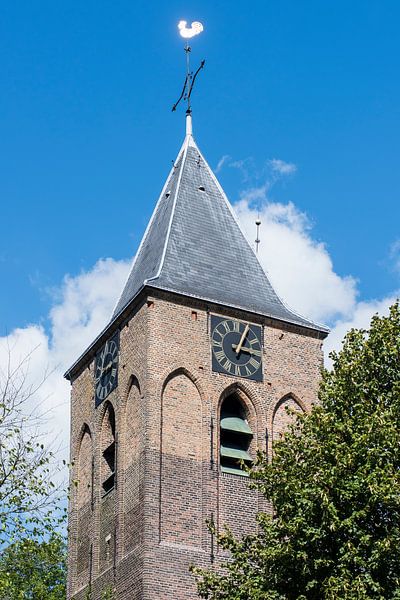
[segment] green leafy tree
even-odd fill
[[[52,534],[47,541],[39,541],[30,539],[20,540],[8,546],[0,555],[0,600],[65,600],[66,594],[66,551],[65,542],[60,534]]]
[[[38,409],[37,393],[45,379],[36,385],[29,383],[29,362],[31,354],[22,359],[18,364],[14,366],[10,350],[7,363],[4,368],[0,368],[0,548],[24,537],[39,538],[52,532],[64,517],[60,509],[60,499],[64,494],[61,486],[55,485],[53,479],[56,475],[55,457],[43,444],[41,430],[43,418]]]
[[[251,475],[252,484],[274,507],[274,515],[262,514],[258,516],[259,529],[257,534],[237,539],[227,530],[219,533],[218,542],[231,555],[221,570],[205,570],[194,568],[200,597],[209,599],[250,600],[394,600],[400,598],[400,310],[397,302],[391,309],[388,317],[373,317],[369,331],[353,330],[347,333],[340,353],[332,353],[333,370],[324,372],[319,395],[320,402],[309,415],[301,416],[283,440],[274,444],[274,457],[269,465],[261,454]]]

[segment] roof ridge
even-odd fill
[[[261,263],[258,257],[246,235],[235,212],[214,172],[199,148],[195,142],[191,145],[195,147],[209,171],[211,176],[219,191],[238,228],[257,261],[262,271],[269,281],[270,281],[273,291],[279,300],[286,309],[295,316],[304,319],[317,326],[326,327],[322,324],[310,319],[295,310],[288,305],[277,292],[275,287],[272,283],[270,274]]]
[[[161,257],[159,266],[156,275],[144,280],[143,285],[147,285],[149,281],[150,282],[155,280],[159,278],[161,274],[164,265],[165,257],[168,245],[177,202],[178,194],[182,178],[183,169],[188,149],[191,136],[189,133],[185,138],[183,145],[178,155],[177,163],[182,153],[182,156],[178,178],[177,183],[175,190],[172,208],[163,250]]]
[[[163,199],[172,176],[174,172],[175,166],[179,161],[180,158],[187,146],[187,139],[185,138],[171,169],[166,179],[156,204],[154,208],[150,219],[147,225],[138,248],[134,256],[129,270],[123,286],[114,306],[111,314],[114,315],[117,308],[120,302],[127,284],[134,269],[139,256],[144,245],[148,234],[150,230],[160,205]],[[148,279],[150,280],[154,279],[154,277]]]
[[[289,307],[276,292],[266,269],[259,259],[250,240],[245,234],[235,210],[212,169],[200,150],[193,136],[189,119],[184,140],[170,173],[164,185],[132,264],[126,283],[113,311],[112,319],[120,314],[145,286],[169,290],[258,313],[319,330],[326,330],[325,326],[308,319]],[[231,249],[226,234],[236,241]],[[199,192],[206,192],[203,197]]]

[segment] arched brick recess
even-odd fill
[[[82,431],[81,440],[79,446],[77,466],[77,485],[76,489],[77,499],[77,507],[80,508],[92,500],[92,472],[93,450],[93,446],[91,433],[89,427],[85,424]]]
[[[127,401],[133,385],[138,389],[140,396],[141,394],[141,388],[138,377],[134,374],[131,374],[129,378],[122,394],[121,397],[123,404],[126,404]]]
[[[77,465],[76,477],[77,485],[75,491],[77,500],[78,518],[78,525],[77,572],[78,576],[87,578],[90,564],[90,553],[92,522],[93,515],[92,496],[93,491],[92,487],[93,477],[92,473],[93,463],[93,445],[91,433],[87,424],[84,424],[79,445]]]
[[[287,429],[296,419],[296,415],[291,412],[292,411],[303,413],[304,409],[301,402],[296,398],[294,394],[288,394],[281,398],[274,409],[272,421],[272,441],[274,442],[281,439]]]
[[[203,402],[204,397],[204,393],[198,377],[192,374],[189,370],[181,366],[179,366],[165,374],[164,378],[162,379],[162,383],[159,389],[160,394],[161,398],[163,394],[166,387],[171,380],[180,375],[184,375],[193,383],[197,390]]]
[[[203,518],[202,513],[202,403],[199,391],[191,378],[182,371],[168,377],[162,394],[161,437],[161,456],[160,487],[161,491],[160,541],[189,546],[201,546],[201,539]]]
[[[123,478],[123,502],[124,524],[124,549],[126,554],[134,549],[141,540],[141,536],[143,515],[142,511],[143,505],[143,485],[140,485],[141,479],[141,456],[143,428],[140,385],[136,377],[131,375],[125,407],[125,425],[123,430],[124,442],[120,446],[124,451],[120,456]]]
[[[113,565],[115,546],[115,478],[114,476],[114,485],[109,489],[104,489],[104,485],[113,472],[110,466],[110,460],[105,458],[105,452],[115,442],[116,424],[116,417],[113,405],[108,400],[104,406],[101,423],[100,438],[100,491],[101,495],[100,504],[100,569],[103,570]],[[114,469],[116,466],[116,458],[117,452],[115,444],[114,449]]]

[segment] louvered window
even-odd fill
[[[103,449],[102,452],[102,481],[103,493],[105,494],[114,488],[115,482],[115,415],[111,404],[109,404],[103,421],[102,440]]]
[[[225,473],[247,475],[240,465],[242,460],[246,465],[250,465],[252,461],[251,457],[249,453],[249,448],[253,435],[252,431],[248,423],[243,405],[235,396],[229,396],[224,401],[221,408],[220,425],[220,459],[221,471]]]

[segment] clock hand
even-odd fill
[[[96,380],[95,379],[96,383],[100,380],[102,376],[112,369],[113,365],[113,363],[111,360],[104,368],[104,360],[101,368],[100,373],[100,374]]]
[[[246,337],[249,330],[249,324],[247,324],[240,339],[239,343],[236,347],[236,352],[237,356],[239,354],[241,350]]]
[[[96,369],[96,374],[99,368],[100,368],[99,374],[98,377],[95,378],[95,383],[97,384],[100,380],[103,374],[104,362],[104,355],[101,355],[100,360],[101,358],[101,367],[97,366]]]
[[[104,370],[104,365],[105,359],[107,355],[106,351],[107,347],[107,343],[103,350],[101,365],[101,376]]]
[[[251,354],[256,354],[257,356],[259,351],[251,349],[250,347],[242,346],[240,350],[241,351]],[[237,351],[238,346],[234,344],[232,344],[232,348]]]

